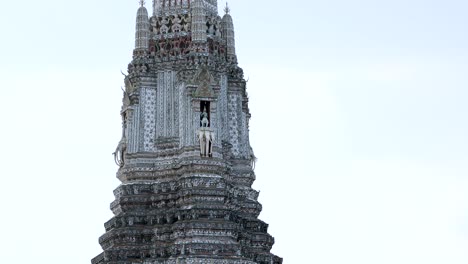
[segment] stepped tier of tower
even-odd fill
[[[114,191],[115,201],[110,205],[115,217],[105,223],[106,233],[99,240],[105,252],[92,261],[95,263],[138,263],[143,260],[150,263],[198,263],[281,263],[280,259],[269,253],[275,240],[267,233],[268,225],[257,219],[262,207],[257,201],[258,193],[251,188],[240,185],[236,182],[237,176],[249,177],[245,175],[236,175],[231,166],[220,160],[198,158],[189,160],[184,164],[174,164],[172,170],[154,168],[141,174],[145,180],[127,180]]]
[[[217,15],[217,0],[171,1],[155,1],[154,15],[149,18],[146,8],[142,6],[138,11],[134,54],[125,77],[125,89],[121,113],[122,119],[122,137],[115,151],[115,161],[120,166],[116,176],[122,183],[114,192],[115,198],[110,207],[115,216],[105,224],[105,234],[98,239],[104,251],[92,260],[92,264],[171,264],[176,263],[281,264],[283,260],[270,252],[275,240],[268,232],[268,225],[258,218],[262,208],[258,200],[259,193],[251,187],[255,179],[254,168],[255,157],[250,146],[248,127],[250,116],[246,86],[242,69],[237,65],[232,19],[228,13],[222,18]]]

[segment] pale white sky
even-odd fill
[[[451,0],[327,1],[231,0],[230,4],[235,25],[238,58],[247,78],[251,112],[251,142],[258,158],[256,189],[261,191],[260,202],[265,206],[260,218],[270,224],[270,232],[277,240],[272,252],[284,258],[284,264],[306,263],[311,264],[468,264],[468,78],[468,2]],[[97,238],[104,233],[103,224],[112,217],[109,206],[113,199],[113,190],[119,184],[111,155],[120,137],[121,70],[130,62],[134,39],[134,29],[137,1],[86,0],[74,1],[43,0],[7,1],[0,2],[0,62],[2,123],[0,133],[3,142],[0,154],[1,175],[0,263],[84,264],[101,252]]]

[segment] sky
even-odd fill
[[[254,188],[259,190],[263,211],[260,218],[270,224],[269,231],[276,239],[272,252],[284,258],[284,264],[359,264],[468,264],[468,47],[468,2],[451,0],[409,0],[377,1],[233,0],[229,2],[235,27],[237,57],[248,81],[249,104],[252,115],[250,131],[251,143],[258,159]],[[120,182],[114,177],[117,170],[111,155],[120,138],[120,111],[124,71],[130,61],[134,42],[135,16],[139,1],[115,1],[1,0],[0,5],[0,29],[1,125],[0,258],[2,263],[87,263],[101,252],[97,239],[105,232],[103,224],[113,216],[108,206],[113,200],[113,191]],[[225,3],[219,0],[220,12]]]

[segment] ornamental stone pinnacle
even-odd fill
[[[270,252],[275,240],[268,232],[268,224],[258,219],[262,207],[258,201],[259,192],[251,188],[255,179],[254,166],[256,159],[249,142],[249,124],[250,114],[243,70],[237,64],[235,49],[233,20],[228,10],[222,19],[217,13],[217,0],[153,0],[153,15],[149,18],[144,1],[140,0],[136,22],[135,48],[124,79],[125,85],[121,111],[122,125],[121,138],[114,153],[115,161],[119,168],[116,177],[122,182],[114,192],[115,198],[110,207],[114,215],[105,225],[105,234],[98,239],[104,251],[92,260],[92,264],[280,264],[283,260]]]
[[[150,27],[147,10],[144,6],[144,1],[142,0],[140,2],[141,5],[137,12],[136,30],[135,37],[135,49],[137,50],[141,50],[145,51],[148,49],[150,34],[150,30],[149,32]]]

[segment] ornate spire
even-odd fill
[[[206,18],[205,15],[204,1],[202,0],[195,0],[192,4],[192,41],[195,42],[206,42],[207,40]]]
[[[230,9],[227,3],[226,2],[225,14],[222,19],[222,37],[225,39],[227,47],[227,58],[232,61],[237,61],[236,57],[235,46],[235,39],[233,22],[232,18],[230,14]]]
[[[149,31],[150,27],[147,9],[144,6],[145,2],[144,0],[140,0],[140,5],[141,5],[137,12],[136,26],[135,41],[135,49],[138,50],[147,50],[149,45],[149,39],[150,33]]]

